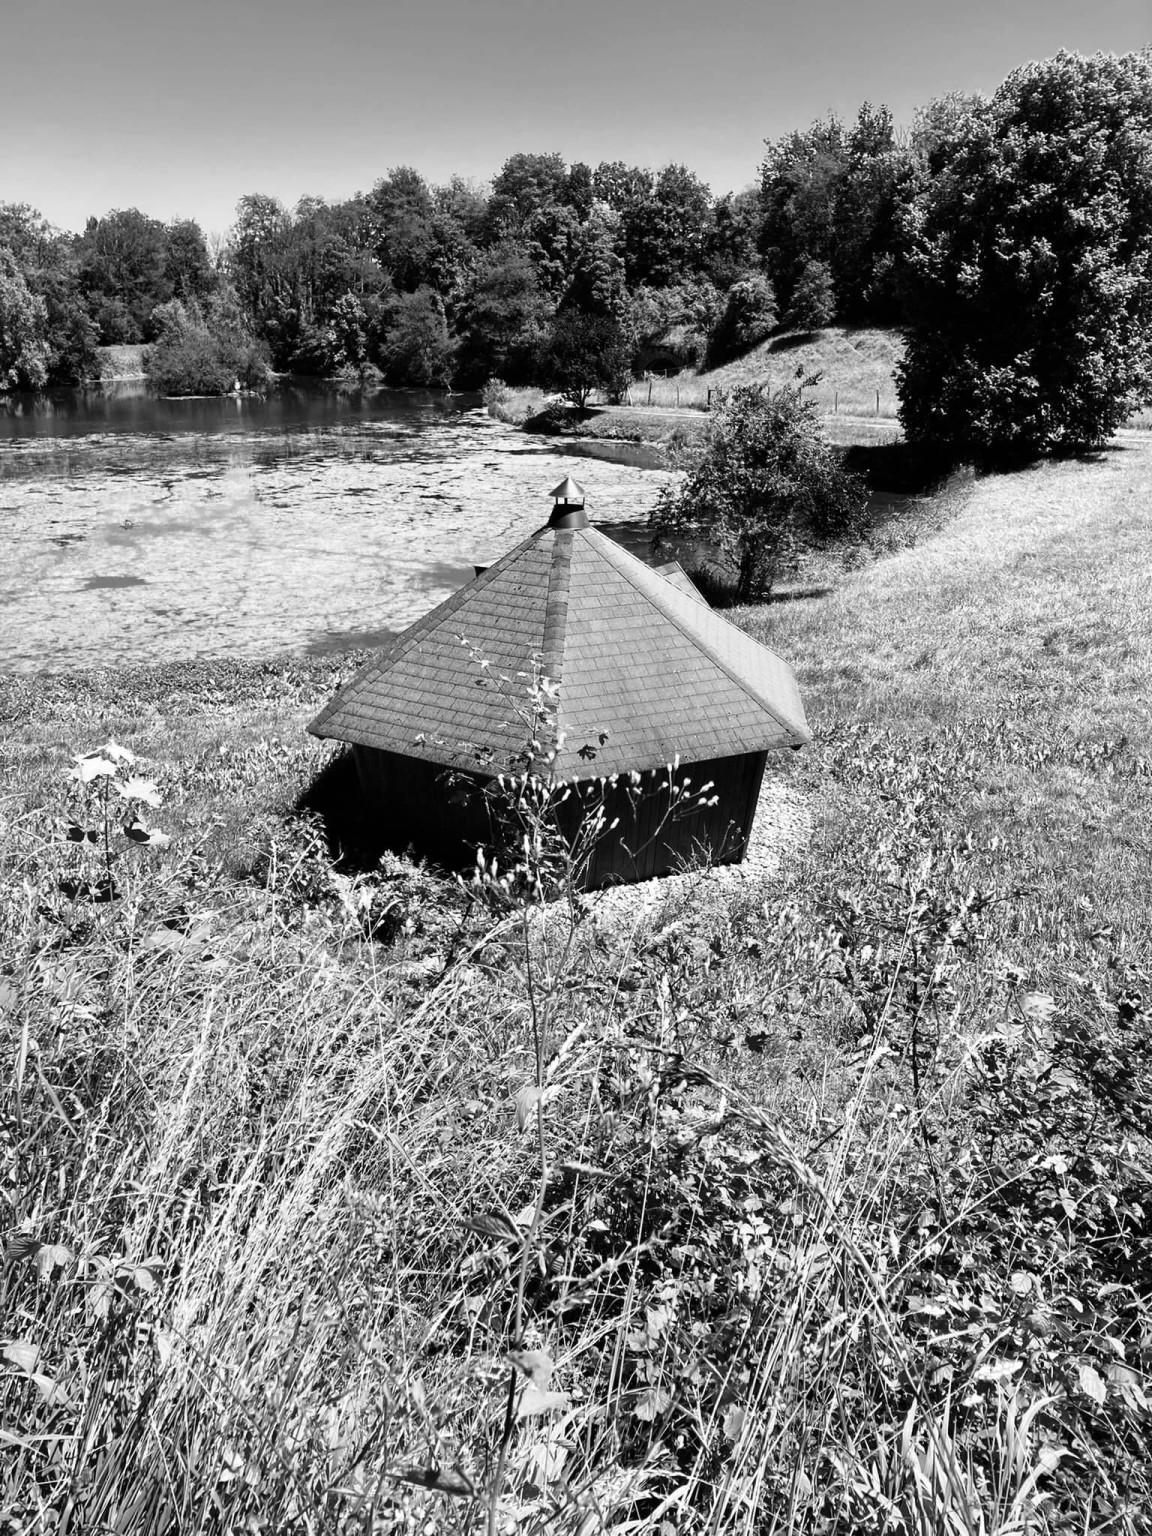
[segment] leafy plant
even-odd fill
[[[601,389],[614,399],[622,395],[630,378],[631,347],[619,321],[612,315],[587,312],[573,308],[560,310],[542,352],[542,370],[546,382],[561,393],[577,410],[584,410],[592,393]]]
[[[103,854],[103,871],[96,887],[81,887],[102,900],[112,900],[117,890],[113,869],[113,822],[121,835],[134,845],[166,848],[170,841],[168,835],[145,824],[140,815],[141,808],[158,809],[162,802],[156,783],[135,773],[136,758],[129,750],[110,739],[101,746],[76,756],[67,775],[74,785],[79,808],[86,820],[95,819],[95,826],[72,820],[65,825],[64,836],[68,842],[97,845]]]
[[[657,547],[673,553],[703,547],[719,552],[734,577],[737,602],[764,600],[780,577],[794,568],[804,548],[852,537],[860,531],[867,496],[862,481],[846,471],[823,436],[815,407],[804,395],[809,380],[772,391],[753,384],[735,387],[709,421],[707,434],[681,486],[663,491],[650,519]]]
[[[1012,72],[988,102],[980,102],[958,117],[934,152],[932,169],[906,213],[907,346],[898,377],[902,421],[909,438],[948,442],[1004,461],[1088,446],[1108,438],[1152,388],[1152,284],[1147,160],[1152,148],[1152,63],[1147,52],[1086,57],[1065,52]]]

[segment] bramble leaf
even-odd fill
[[[1103,1406],[1106,1398],[1106,1385],[1104,1380],[1091,1365],[1081,1364],[1078,1369],[1078,1379],[1081,1390],[1099,1406]]]
[[[442,1492],[454,1497],[465,1497],[470,1498],[475,1496],[475,1485],[465,1472],[458,1467],[438,1468],[408,1467],[391,1474],[400,1480],[430,1490]]]
[[[513,1350],[508,1352],[508,1360],[526,1376],[531,1384],[542,1392],[547,1391],[552,1375],[553,1363],[549,1355],[544,1350]]]
[[[466,1228],[486,1237],[519,1242],[521,1238],[521,1232],[503,1213],[493,1212],[465,1218],[463,1223]]]
[[[100,777],[113,777],[116,772],[116,765],[105,757],[96,754],[76,759],[76,765],[68,774],[82,784],[87,784]]]

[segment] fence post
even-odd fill
[[[712,391],[709,386],[707,393],[706,407],[710,410]]]
[[[680,402],[680,392],[678,382],[676,388],[676,407],[679,408]]]
[[[652,381],[650,377],[648,384],[648,389],[647,404],[651,407],[652,399]]]
[[[875,414],[878,419],[880,412],[880,393],[878,389],[876,391],[876,406]]]
[[[834,393],[834,414],[838,416],[838,389]]]

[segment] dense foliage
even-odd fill
[[[156,342],[163,308],[173,300],[203,313],[220,292],[234,297],[246,343],[261,345],[275,370],[421,386],[552,385],[580,398],[607,386],[572,339],[571,311],[612,322],[625,356],[612,358],[611,379],[729,363],[781,330],[798,334],[832,325],[899,327],[909,336],[901,387],[907,433],[983,450],[1026,454],[1079,446],[1104,436],[1151,392],[1152,65],[1147,52],[1123,57],[1064,55],[1013,74],[990,100],[956,94],[926,104],[907,133],[898,133],[889,109],[865,101],[851,122],[832,116],[767,143],[756,185],[718,197],[683,164],[654,170],[618,161],[568,165],[558,153],[515,152],[484,189],[456,178],[438,187],[403,165],[341,203],[305,196],[292,209],[259,192],[242,197],[228,235],[210,243],[191,219],[163,224],[134,209],[111,211],[74,236],[51,230],[31,208],[0,206],[0,386],[9,389],[75,381],[94,371],[96,343]],[[202,337],[188,344],[187,375],[212,376],[211,349]]]
[[[36,389],[47,381],[46,307],[42,298],[31,291],[10,251],[0,247],[0,388]]]
[[[630,348],[625,334],[614,316],[569,307],[557,315],[543,352],[543,373],[545,381],[556,389],[578,410],[584,409],[593,391],[602,391],[611,399],[619,399],[630,380]]]
[[[194,300],[186,304],[174,298],[154,311],[152,319],[159,336],[145,356],[145,374],[163,395],[208,395],[225,393],[237,388],[257,389],[268,382],[269,366],[259,348],[244,332],[238,316],[231,313],[220,295],[204,312]]]
[[[936,144],[904,217],[909,278],[907,354],[900,378],[903,420],[909,436],[950,441],[1003,456],[1082,447],[1107,438],[1152,388],[1152,54],[1082,57],[1064,53],[1011,74],[989,102],[963,115]]]
[[[651,517],[657,546],[692,559],[717,558],[733,583],[735,601],[750,602],[767,598],[776,580],[794,568],[804,549],[851,538],[860,529],[867,495],[863,482],[844,468],[840,457],[823,438],[816,410],[800,383],[772,391],[753,384],[737,387],[712,416],[707,433],[681,485],[663,491]]]

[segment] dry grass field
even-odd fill
[[[793,382],[798,372],[821,377],[811,396],[823,414],[880,419],[892,430],[898,413],[893,371],[903,348],[895,332],[869,328],[831,327],[808,335],[782,335],[759,345],[737,360],[712,370],[638,382],[630,390],[629,403],[639,406],[701,408],[738,383],[766,380],[774,387]]]
[[[8,1533],[696,1532],[1136,1533],[1148,1531],[1152,1236],[1152,845],[1152,452],[1133,438],[1095,458],[977,482],[960,513],[925,541],[846,574],[828,595],[735,613],[798,667],[817,742],[777,768],[812,813],[814,840],[785,869],[722,895],[707,879],[608,927],[580,902],[541,902],[524,879],[456,886],[403,860],[337,869],[318,823],[291,810],[328,756],[301,728],[337,676],[333,661],[10,679],[0,683],[0,1032],[8,1064],[0,1088],[6,1254],[0,1346],[0,1521]],[[65,770],[109,736],[141,757],[83,788]],[[129,807],[172,838],[167,848],[123,837]]]

